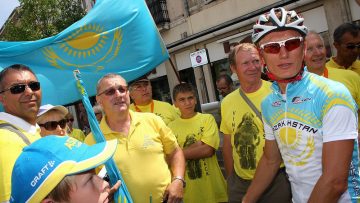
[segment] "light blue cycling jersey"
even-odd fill
[[[357,106],[348,90],[342,84],[308,72],[305,69],[302,80],[287,84],[286,94],[282,95],[276,82],[272,84],[273,91],[262,103],[262,112],[264,121],[265,135],[266,139],[271,140],[276,139],[282,157],[291,183],[293,198],[293,202],[298,203],[307,202],[315,185],[322,173],[322,151],[323,143],[340,140],[355,139],[354,147],[348,180],[348,189],[340,198],[339,202],[356,202],[360,196],[359,159],[357,139],[358,135],[357,128]]]

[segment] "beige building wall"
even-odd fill
[[[250,15],[270,5],[286,1],[266,0],[167,0],[167,5],[170,21],[170,29],[161,31],[161,34],[167,46],[172,44],[181,42],[189,37],[196,35],[220,26],[246,15]],[[226,58],[227,54],[224,49],[224,44],[239,41],[251,33],[251,29],[258,16],[240,22],[234,23],[230,26],[226,27],[215,32],[209,32],[202,36],[168,49],[176,70],[183,70],[191,67],[189,55],[198,49],[207,48],[209,55],[210,64],[199,67],[194,69],[196,83],[201,103],[211,102],[216,100],[217,92],[213,84],[216,78],[212,78],[212,67],[211,63]],[[302,14],[305,19],[305,23],[309,28],[318,32],[326,33],[329,37],[330,44],[332,44],[332,34],[336,27],[345,22],[359,20],[360,16],[360,10],[359,5],[355,3],[355,0],[302,0],[295,1],[285,6],[288,9],[293,9]],[[178,82],[170,63],[166,62],[164,64],[171,91]],[[204,3],[200,6],[193,6],[194,2],[209,2]],[[332,53],[335,53],[333,48]]]

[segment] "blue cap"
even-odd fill
[[[93,169],[102,164],[112,157],[117,147],[117,139],[89,146],[71,137],[65,136],[52,136],[54,135],[44,137],[25,147],[15,163],[12,174],[12,192],[10,202],[32,202],[37,203],[42,201],[58,184],[65,176],[79,173]]]

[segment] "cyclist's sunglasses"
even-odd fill
[[[260,49],[261,49],[266,53],[274,54],[278,54],[280,52],[281,46],[284,46],[286,50],[290,52],[290,51],[294,50],[300,46],[303,40],[303,38],[301,37],[294,37],[282,41],[272,42],[270,42],[260,45]]]
[[[27,83],[29,84],[16,84],[8,88],[1,91],[0,93],[3,93],[10,90],[11,93],[14,94],[19,94],[24,92],[27,86],[28,87],[33,91],[37,91],[40,90],[40,82],[34,81],[32,82]]]
[[[121,93],[125,93],[128,89],[128,87],[126,86],[119,85],[117,88],[113,87],[110,88],[98,94],[99,97],[100,95],[104,94],[108,96],[114,95],[117,92],[115,91],[119,91]]]
[[[50,121],[43,124],[37,124],[40,126],[45,128],[46,130],[51,131],[55,130],[56,129],[58,125],[63,129],[65,128],[66,124],[66,119],[63,119],[59,121]]]

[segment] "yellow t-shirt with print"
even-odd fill
[[[185,178],[187,185],[185,189],[184,198],[184,203],[201,202],[208,203],[227,202],[227,196],[226,183],[220,168],[215,153],[213,156],[206,158],[195,160],[186,160],[186,167]],[[198,141],[201,141],[210,146],[216,150],[219,146],[219,134],[217,125],[212,115],[197,113],[195,116],[189,119],[183,119],[179,118],[167,125],[171,128],[175,135],[181,148],[185,148],[190,145]]]
[[[179,115],[176,111],[176,108],[170,104],[166,102],[156,100],[152,100],[154,103],[153,112],[151,110],[151,103],[147,105],[143,106],[136,105],[141,112],[148,112],[153,113],[157,115],[161,117],[166,124],[167,124],[172,121],[179,117]],[[137,111],[135,106],[133,102],[130,106],[130,109],[134,111]]]
[[[19,135],[6,129],[1,128],[0,131],[0,202],[4,202],[9,201],[11,193],[11,178],[13,167],[17,158],[21,153],[24,147],[28,146]],[[19,127],[15,126],[26,136],[31,143],[41,138],[40,133],[40,127],[35,134],[31,134],[25,131]],[[0,121],[0,123],[7,123],[4,121]]]
[[[73,128],[71,134],[70,132],[69,136],[74,138],[82,142],[84,142],[86,136],[85,135],[83,131],[79,129],[75,128]]]
[[[161,202],[166,188],[171,181],[171,173],[165,159],[165,155],[171,154],[178,145],[175,137],[171,130],[167,127],[160,117],[150,113],[141,113],[130,111],[131,121],[128,137],[118,132],[111,130],[107,124],[105,119],[101,119],[100,128],[104,135],[106,140],[118,139],[118,147],[113,157],[116,164],[122,174],[122,176],[134,202],[135,203],[145,203],[150,201],[150,197],[152,198],[152,202]],[[92,132],[85,139],[85,143],[91,145],[95,143],[95,142]]]
[[[329,61],[326,63],[326,67],[328,68],[332,68],[341,69],[350,70],[356,72],[360,77],[360,60],[355,60],[352,65],[348,68],[346,68],[343,66],[341,66],[334,61],[333,57],[331,57]]]
[[[243,179],[251,180],[254,176],[257,165],[263,153],[263,149],[265,142],[263,125],[262,122],[248,104],[244,100],[241,96],[238,88],[224,98],[221,104],[221,117],[222,119],[220,127],[220,131],[227,135],[231,135],[232,155],[233,155],[234,167],[236,174]],[[271,93],[271,83],[266,81],[262,80],[262,85],[260,89],[255,92],[246,94],[259,111],[261,111],[261,103],[265,97]]]

